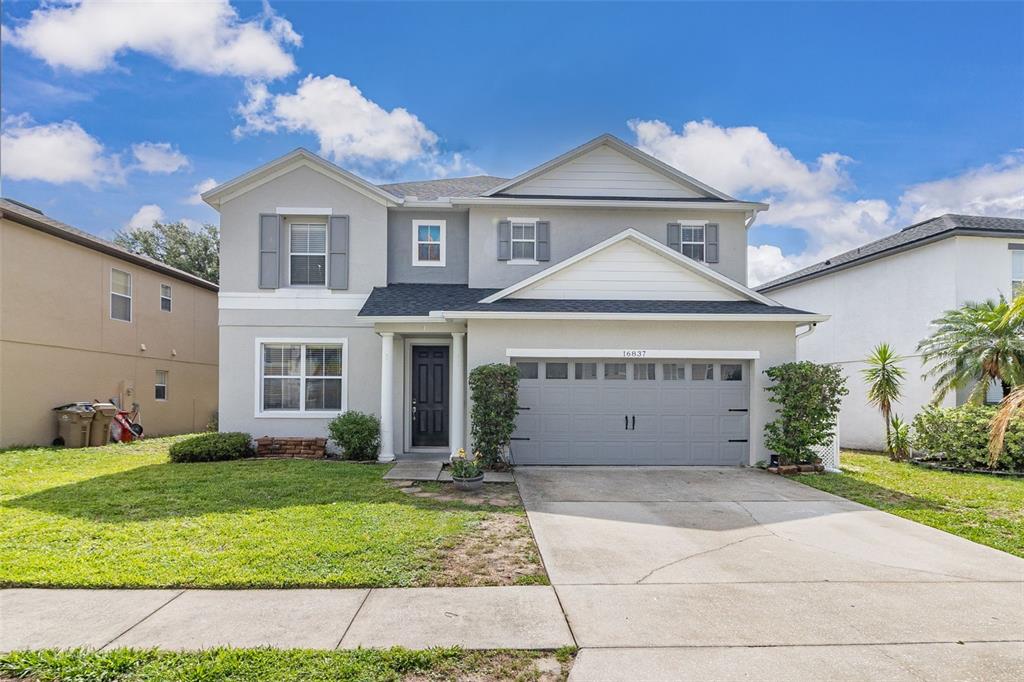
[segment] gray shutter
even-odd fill
[[[328,268],[329,278],[328,284],[330,289],[348,289],[349,267],[349,216],[331,216],[329,220],[329,264]]]
[[[666,243],[668,247],[678,252],[681,252],[680,239],[680,223],[669,223],[667,226],[667,234]]]
[[[500,261],[507,261],[511,259],[511,222],[508,220],[502,220],[498,222],[498,250],[497,259]]]
[[[540,221],[536,223],[536,260],[544,262],[550,261],[550,221]]]
[[[276,289],[279,285],[279,258],[278,253],[280,249],[280,217],[275,214],[259,214],[259,260],[258,287],[262,289]]]
[[[705,229],[705,263],[719,263],[719,224],[709,223]]]

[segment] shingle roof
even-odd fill
[[[396,196],[401,197],[411,196],[421,200],[435,200],[442,197],[475,197],[508,180],[504,178],[482,175],[477,176],[385,184],[377,186]]]
[[[834,270],[877,258],[887,253],[909,249],[937,239],[959,234],[1024,236],[1024,219],[946,214],[906,227],[901,231],[761,285],[755,289],[763,293],[786,285],[820,276]]]
[[[426,316],[433,311],[554,312],[559,313],[625,313],[648,314],[811,314],[804,311],[781,306],[770,306],[752,301],[679,301],[657,300],[584,300],[516,299],[506,298],[489,304],[478,301],[500,290],[491,288],[471,288],[465,285],[439,284],[392,284],[386,287],[375,287],[360,311],[359,316],[387,317],[394,316]]]

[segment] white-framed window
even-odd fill
[[[513,263],[532,264],[537,263],[536,258],[536,231],[537,218],[510,218],[511,230],[511,258],[509,262]]]
[[[172,308],[172,285],[162,284],[160,286],[160,310],[166,312],[171,312]]]
[[[1024,250],[1016,249],[1011,251],[1011,295],[1014,299],[1019,296],[1024,296]]]
[[[166,401],[168,398],[168,380],[169,372],[166,370],[156,370],[155,375],[154,396],[156,401]]]
[[[324,417],[347,410],[346,359],[347,341],[343,339],[257,339],[257,416],[305,416]]]
[[[110,315],[111,319],[128,322],[132,322],[132,277],[130,273],[112,267],[110,278]]]
[[[327,279],[327,225],[323,223],[292,223],[289,227],[289,283],[294,286],[325,286]]]
[[[415,220],[412,222],[413,254],[412,265],[417,266],[423,266],[444,267],[446,260],[446,220]]]
[[[697,261],[701,262],[705,262],[706,241],[706,221],[688,221],[684,220],[679,222],[680,226],[680,253]]]

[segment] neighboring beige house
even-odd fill
[[[218,374],[217,285],[122,248],[57,221],[28,206],[0,198],[0,448],[18,444],[48,444],[56,437],[56,421],[51,408],[69,402],[117,397],[125,406],[138,403],[147,436],[204,430],[217,408]]]

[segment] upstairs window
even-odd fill
[[[326,286],[327,224],[292,223],[289,230],[290,261],[289,259],[290,284],[294,286]]]
[[[415,220],[413,224],[413,266],[426,266],[443,267],[445,263],[445,245],[446,221],[440,220],[431,221],[423,220]]]
[[[705,262],[705,222],[688,222],[684,221],[680,223],[680,251],[683,255],[700,262]]]
[[[130,273],[116,269],[111,269],[110,304],[110,317],[115,320],[131,322],[132,318],[132,279]]]
[[[172,308],[172,290],[170,285],[162,284],[160,286],[160,309],[165,312],[171,312]]]
[[[1012,250],[1011,255],[1012,262],[1011,287],[1012,297],[1015,298],[1024,295],[1024,250]]]
[[[511,262],[527,262],[531,263],[536,261],[536,219],[511,218]]]

